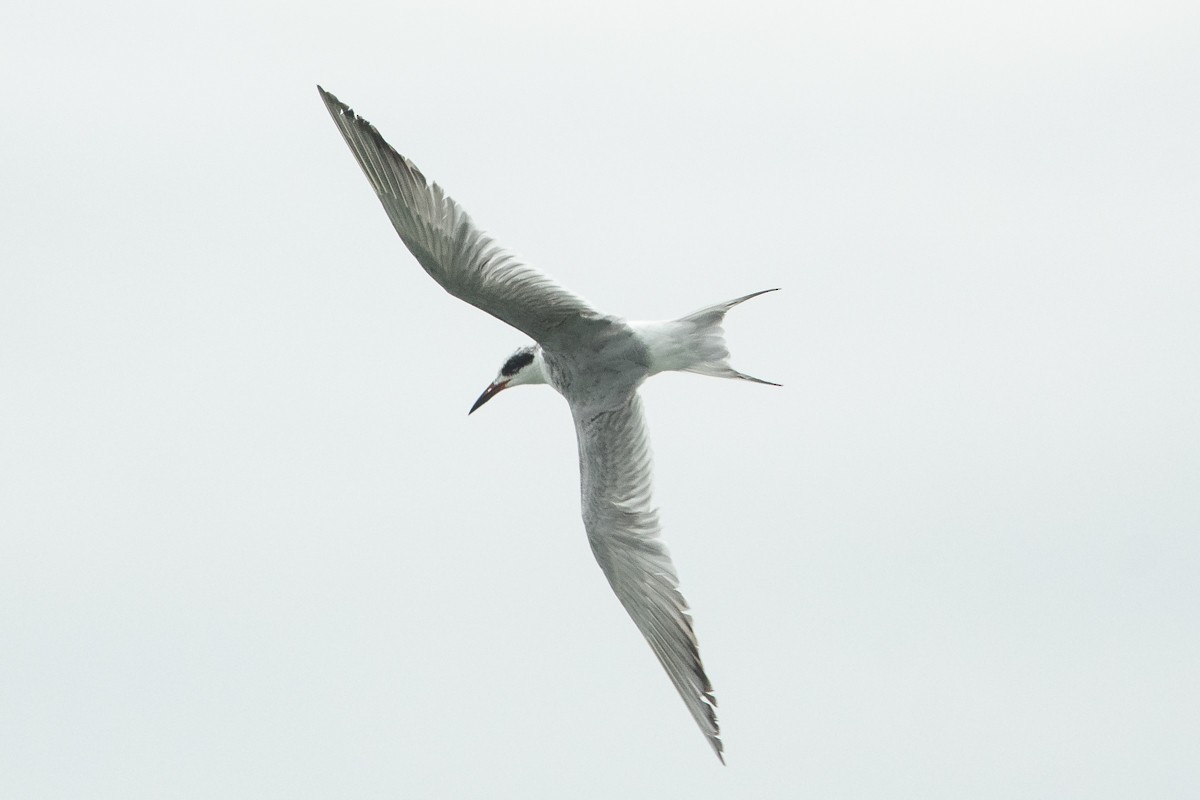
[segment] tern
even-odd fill
[[[474,403],[469,414],[505,389],[528,384],[549,384],[568,401],[577,433],[583,522],[592,552],[616,595],[649,644],[722,764],[723,745],[715,711],[716,699],[702,664],[688,606],[678,588],[678,577],[660,535],[659,517],[651,498],[651,455],[638,389],[647,378],[663,371],[681,371],[779,386],[736,371],[730,365],[721,322],[730,308],[774,289],[752,293],[669,321],[635,322],[601,312],[541,272],[519,261],[476,225],[461,206],[386,142],[376,128],[318,85],[323,102],[370,183],[399,236],[425,271],[446,291],[528,335],[536,343],[519,348],[506,359],[495,378]]]

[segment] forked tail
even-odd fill
[[[679,319],[663,323],[644,323],[637,326],[638,330],[651,352],[651,371],[658,372],[669,370],[684,371],[725,378],[736,378],[776,386],[781,385],[745,374],[732,368],[729,363],[729,354],[722,325],[726,313],[733,307],[750,299],[778,289],[770,289],[749,294],[736,299],[700,309]]]

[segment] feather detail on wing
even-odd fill
[[[592,550],[617,597],[647,640],[718,757],[724,762],[713,691],[702,665],[688,607],[678,588],[678,578],[661,538],[658,516],[651,499],[651,455],[639,397],[634,391],[619,408],[593,413],[585,408],[573,408],[579,443],[583,518]]]
[[[570,292],[543,273],[520,262],[475,225],[467,213],[435,183],[429,182],[411,161],[395,151],[373,126],[334,96],[318,87],[325,105],[367,177],[401,239],[423,267],[446,291],[528,334],[543,345],[551,344],[581,321],[601,318],[586,301]]]

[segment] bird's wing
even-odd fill
[[[638,394],[631,392],[622,407],[595,413],[581,407],[573,407],[579,444],[583,518],[592,550],[617,597],[645,637],[718,757],[724,762],[715,709],[716,700],[702,664],[687,604],[678,588],[677,575],[661,538],[658,516],[651,499],[652,470],[650,448]]]
[[[395,151],[372,125],[333,95],[318,87],[325,105],[372,186],[401,239],[423,267],[446,291],[520,330],[542,344],[550,344],[583,322],[602,318],[586,301],[570,292],[543,273],[520,262],[475,225],[467,213],[435,183],[429,182],[411,161]]]

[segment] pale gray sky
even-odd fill
[[[609,3],[582,10],[559,2],[97,3],[9,2],[0,13],[0,67],[6,79],[0,162],[0,798],[648,797],[725,798],[1184,798],[1200,793],[1200,322],[1200,98],[1200,8],[1194,3]],[[786,385],[783,390],[677,374],[656,378],[644,390],[657,459],[657,497],[717,695],[730,766],[721,768],[594,563],[579,521],[575,445],[566,405],[546,387],[509,392],[468,419],[464,412],[523,336],[441,292],[404,250],[318,99],[318,81],[358,109],[505,244],[603,308],[635,318],[670,317],[760,288],[784,287],[729,316],[735,366]]]

